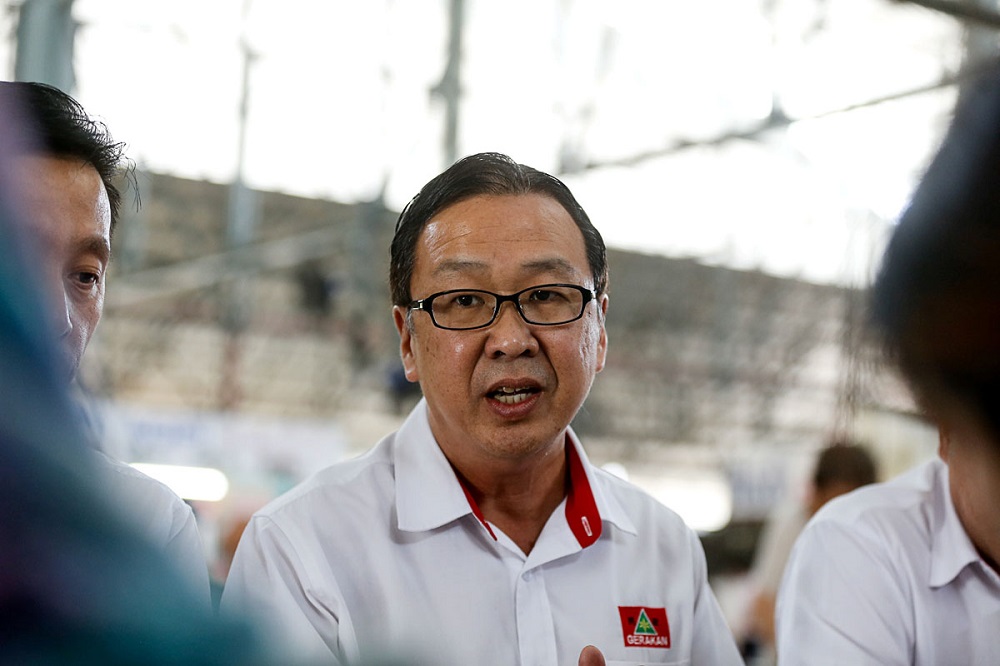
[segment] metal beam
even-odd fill
[[[208,288],[223,282],[265,271],[295,267],[307,260],[321,258],[333,254],[338,246],[338,237],[344,232],[338,228],[328,227],[280,239],[235,248],[229,251],[199,257],[163,266],[115,276],[109,286],[105,307],[105,311],[114,311],[150,301]]]
[[[984,26],[1000,29],[1000,14],[996,11],[968,2],[963,3],[952,0],[892,0],[900,4],[905,3],[914,4],[943,13],[959,20],[975,23]]]
[[[66,92],[72,92],[75,85],[73,65],[74,43],[76,24],[72,16],[72,0],[26,0],[19,6],[16,33],[15,80],[46,83]]]
[[[647,161],[679,153],[692,148],[701,147],[719,146],[734,140],[751,140],[768,131],[786,127],[795,122],[819,119],[914,96],[956,85],[979,74],[984,67],[969,67],[956,74],[945,75],[938,81],[816,114],[799,118],[791,118],[781,114],[773,115],[747,128],[728,130],[713,137],[695,140],[680,138],[663,147],[612,160],[592,161],[585,162],[580,169],[559,175],[570,175],[584,171],[615,167],[632,167]]]
[[[109,311],[127,308],[147,301],[176,296],[188,292],[204,289],[259,271],[274,270],[294,267],[308,260],[322,258],[333,254],[342,242],[344,230],[339,227],[328,227],[270,241],[243,246],[219,253],[181,261],[168,265],[115,276],[109,290],[105,307]],[[746,130],[729,131],[710,139],[698,141],[681,139],[666,147],[614,160],[586,163],[581,170],[638,165],[648,160],[670,155],[698,146],[720,145],[736,139],[752,139],[762,132],[790,124],[793,120],[778,115]],[[806,119],[820,118],[915,95],[954,85],[978,72],[969,69],[930,84],[829,111]]]
[[[449,40],[446,67],[440,82],[431,89],[431,96],[443,99],[445,106],[444,153],[445,168],[449,166],[458,158],[458,135],[461,95],[461,77],[462,41],[464,26],[464,0],[450,0],[449,13]]]

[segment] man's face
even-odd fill
[[[430,425],[440,446],[452,462],[519,460],[563,451],[563,433],[588,394],[595,375],[604,367],[607,342],[604,321],[608,298],[602,295],[586,306],[582,319],[557,326],[527,325],[511,303],[504,303],[494,323],[483,329],[457,331],[435,328],[428,313],[412,312],[412,330],[406,325],[407,309],[394,307],[394,319],[401,338],[401,355],[408,380],[419,381],[429,407]],[[505,295],[545,283],[567,283],[594,288],[582,235],[569,215],[554,199],[538,195],[517,196],[479,196],[454,204],[435,215],[424,229],[417,243],[411,293],[415,300],[449,289],[482,289]],[[516,391],[517,399],[501,401],[497,397],[499,390]]]
[[[940,456],[948,464],[950,493],[957,513],[969,537],[992,567],[1000,572],[1000,464],[1000,443],[995,440],[975,417],[965,413],[943,420],[940,428],[941,436]]]
[[[42,274],[50,319],[59,342],[69,378],[75,376],[84,352],[101,316],[105,291],[105,276],[110,254],[110,207],[106,191],[97,170],[82,161],[43,155],[31,155],[14,159],[14,174],[22,205],[31,227],[38,235]]]

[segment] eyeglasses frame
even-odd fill
[[[525,323],[535,326],[558,326],[567,324],[582,318],[588,304],[597,298],[597,292],[593,289],[570,283],[547,283],[532,286],[511,294],[503,295],[481,289],[455,289],[434,293],[427,297],[411,301],[407,307],[411,310],[424,311],[429,315],[434,326],[443,330],[463,331],[476,330],[489,327],[494,323],[499,315],[501,307],[504,302],[512,302],[518,314]],[[440,325],[436,320],[433,313],[432,303],[434,299],[445,295],[461,292],[470,292],[488,294],[496,299],[493,315],[488,322],[478,326],[454,328]],[[556,323],[546,323],[530,321],[525,314],[518,299],[524,293],[548,287],[558,287],[571,288],[580,292],[583,298],[579,314],[571,319]]]

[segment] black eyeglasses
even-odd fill
[[[412,301],[408,307],[413,310],[421,310],[428,313],[436,327],[449,330],[468,330],[486,327],[494,322],[503,303],[508,301],[514,303],[519,314],[525,322],[535,325],[551,326],[568,323],[581,318],[586,306],[597,295],[594,290],[570,284],[546,284],[530,287],[508,296],[482,290],[452,290],[436,293],[426,298]]]

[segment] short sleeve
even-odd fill
[[[337,604],[320,597],[311,583],[307,567],[282,530],[268,517],[254,516],[245,530],[235,554],[222,596],[220,610],[225,615],[247,618],[257,623],[274,649],[295,661],[303,663],[337,663],[339,625]]]
[[[893,564],[890,548],[873,534],[860,534],[858,530],[838,522],[821,520],[810,523],[795,545],[779,591],[777,609],[777,654],[781,665],[828,665],[879,666],[906,665],[911,663],[913,638],[912,604],[905,580]]]

